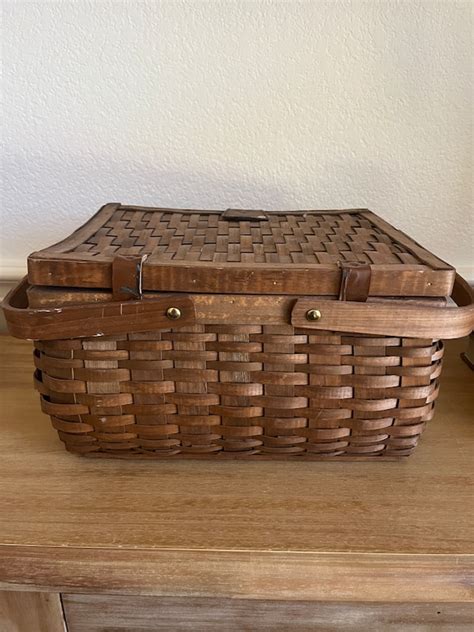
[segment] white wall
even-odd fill
[[[4,277],[19,275],[28,253],[63,237],[106,201],[199,207],[314,208],[369,206],[474,279],[473,260],[471,75],[472,17],[471,2],[375,2],[228,2],[91,1],[25,2],[3,2],[5,128],[2,261]]]

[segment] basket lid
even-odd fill
[[[370,296],[448,296],[453,288],[455,270],[404,234],[367,209],[290,211],[202,210],[136,207],[114,203],[105,205],[85,224],[64,240],[48,248],[31,254],[28,259],[28,281],[34,285],[65,287],[114,289],[115,278],[132,274],[140,291],[175,291],[206,293],[340,295],[344,266],[370,266]]]

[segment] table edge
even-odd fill
[[[366,553],[267,551],[231,551],[171,549],[95,549],[75,547],[53,547],[0,545],[0,589],[81,593],[127,594],[142,595],[304,601],[320,601],[427,602],[474,602],[474,555]]]

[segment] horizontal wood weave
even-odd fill
[[[76,253],[81,259],[96,256],[149,254],[148,263],[159,261],[192,261],[227,263],[243,263],[334,264],[342,261],[375,264],[421,264],[420,260],[361,215],[356,213],[322,214],[305,213],[297,214],[268,214],[268,221],[227,221],[218,214],[190,213],[130,210],[125,207],[115,211],[109,220],[84,242],[68,251],[70,255]]]
[[[69,451],[92,456],[154,457],[271,458],[392,457],[408,455],[416,445],[426,423],[432,417],[443,353],[442,342],[421,339],[343,334],[294,328],[290,325],[255,325],[235,326],[227,325],[201,325],[123,336],[38,342],[35,349],[36,386],[42,395],[42,405]]]

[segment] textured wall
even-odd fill
[[[21,267],[27,254],[64,236],[106,201],[194,207],[320,208],[369,206],[472,277],[473,228],[472,203],[471,42],[471,2],[227,2],[92,1],[32,2],[3,2],[5,129],[2,257],[5,277]]]

